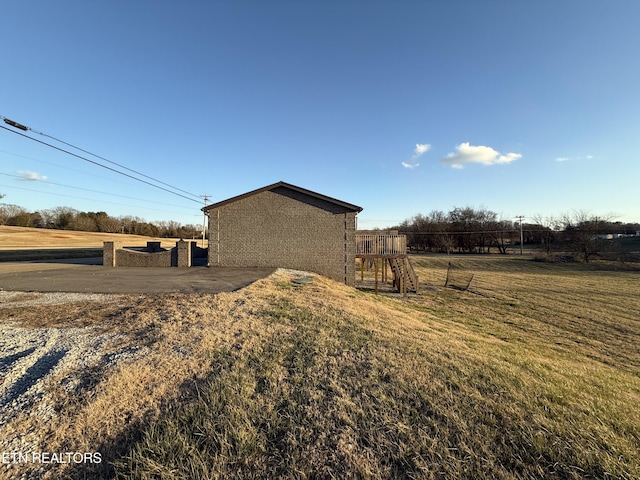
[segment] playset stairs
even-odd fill
[[[393,283],[395,288],[397,288],[399,292],[403,293],[410,291],[418,293],[418,278],[408,257],[404,256],[402,257],[396,257],[388,258],[387,260],[392,270],[394,277]]]
[[[361,282],[364,278],[364,271],[374,269],[374,277],[375,292],[378,293],[378,273],[381,272],[383,284],[387,282],[387,271],[389,266],[393,274],[393,286],[401,293],[405,295],[410,291],[418,293],[418,278],[408,258],[407,251],[406,236],[395,233],[359,233],[355,234],[356,246],[355,257],[360,259],[361,273]]]

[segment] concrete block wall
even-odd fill
[[[110,267],[116,267],[116,250],[121,248],[121,242],[105,241],[103,244],[103,266]]]
[[[180,240],[182,241],[176,242],[176,246],[170,250],[159,251],[159,242],[148,242],[147,247],[144,252],[123,248],[121,242],[104,242],[103,251],[103,265],[107,267],[170,267],[174,266],[183,267],[190,267],[192,263],[193,242]]]
[[[116,267],[171,267],[172,263],[171,260],[172,254],[171,250],[154,253],[139,252],[126,249],[116,250]]]
[[[333,203],[284,188],[261,192],[218,207],[209,211],[209,265],[214,266],[279,267],[313,271],[351,286],[355,281],[355,213]]]
[[[176,258],[176,263],[178,267],[190,267],[192,264],[192,248],[191,243],[193,242],[188,242],[180,240],[180,241],[176,243]]]

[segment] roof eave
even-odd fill
[[[222,206],[263,192],[272,190],[279,187],[284,187],[334,204],[339,205],[349,210],[359,213],[363,210],[363,208],[316,192],[281,181],[237,196],[200,208],[205,213],[208,211]]]

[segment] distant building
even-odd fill
[[[283,182],[279,182],[223,201],[206,206],[202,210],[208,215],[209,235],[208,261],[210,266],[281,267],[315,272],[352,286],[355,281],[355,238],[356,216],[363,208]]]
[[[614,234],[608,233],[610,234],[599,234],[598,233],[597,238],[602,239],[612,239],[614,238]]]
[[[623,238],[632,237],[635,235],[631,234],[613,233],[609,233],[607,234],[599,234],[598,233],[597,238],[602,239],[618,239]],[[639,236],[640,236],[640,231],[637,231],[635,236]]]

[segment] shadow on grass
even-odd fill
[[[83,480],[88,479],[103,480],[118,478],[138,478],[135,473],[135,462],[130,459],[138,447],[155,427],[156,421],[162,422],[162,420],[148,419],[142,421],[130,423],[120,434],[113,438],[104,441],[98,444],[95,451],[100,454],[100,463],[87,462],[76,464],[69,464],[64,471],[60,472],[54,477],[63,480]],[[192,378],[185,381],[180,385],[178,398],[166,402],[160,409],[162,418],[169,416],[177,410],[194,403],[210,381],[210,378],[198,379]],[[84,391],[96,382],[95,372],[91,372],[86,375],[82,387]]]

